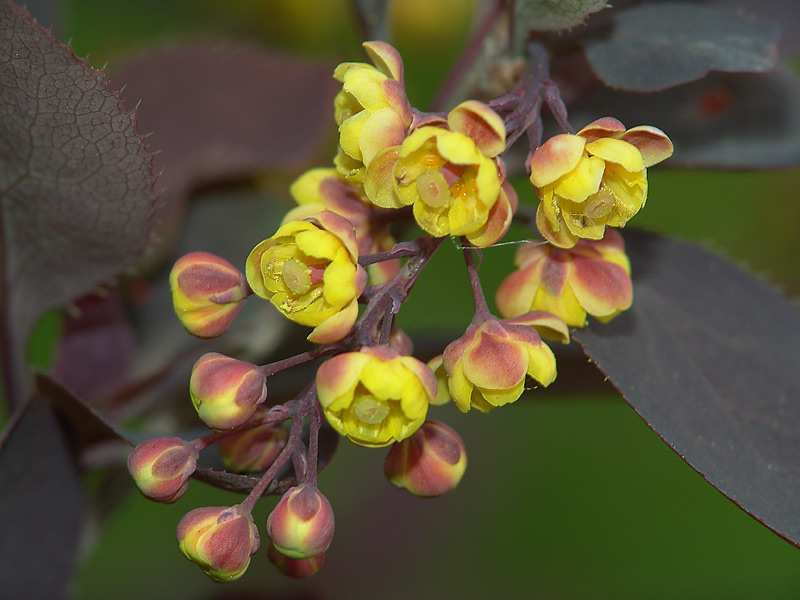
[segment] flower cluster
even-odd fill
[[[556,353],[543,340],[570,343],[570,327],[584,327],[588,314],[605,322],[632,306],[631,268],[618,231],[646,203],[646,169],[671,155],[672,144],[660,130],[645,126],[626,130],[620,122],[606,116],[573,134],[568,131],[532,148],[529,176],[539,200],[538,210],[522,220],[535,225],[546,241],[520,243],[514,261],[516,268],[497,289],[496,302],[501,319],[490,312],[482,291],[475,256],[504,238],[520,206],[502,158],[519,123],[534,124],[539,114],[516,114],[470,99],[446,113],[425,113],[411,106],[405,93],[403,60],[395,49],[382,41],[363,44],[372,63],[339,64],[333,76],[343,84],[333,103],[339,138],[333,165],[306,170],[289,188],[296,206],[287,212],[276,232],[253,247],[243,273],[222,258],[196,251],[178,260],[170,276],[175,311],[187,330],[199,337],[217,337],[230,329],[249,294],[265,299],[285,318],[309,329],[313,350],[260,366],[212,351],[196,360],[188,386],[191,403],[210,433],[192,441],[167,436],[145,441],[130,454],[129,469],[143,495],[158,502],[174,502],[185,492],[202,450],[215,443],[228,481],[251,490],[243,502],[234,506],[200,508],[187,513],[176,529],[181,551],[216,581],[231,581],[243,575],[261,542],[251,511],[262,494],[283,494],[266,521],[269,560],[290,577],[309,577],[323,567],[334,533],[333,508],[317,486],[317,470],[324,466],[320,432],[324,425],[362,447],[389,447],[383,470],[388,482],[419,497],[439,496],[457,487],[468,462],[463,441],[449,425],[429,418],[430,409],[452,402],[459,411],[487,411],[516,402],[532,384],[547,388],[557,377]],[[412,340],[394,325],[394,318],[421,271],[446,236],[460,236],[475,304],[475,315],[467,330],[427,364],[414,357]],[[291,400],[276,405],[267,394],[267,380],[277,372],[320,358],[313,382]],[[392,225],[406,221],[422,230],[422,237],[397,243]],[[538,89],[533,90],[536,100],[521,104],[539,110]]]

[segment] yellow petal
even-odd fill
[[[598,157],[607,162],[612,162],[620,165],[625,169],[631,172],[635,172],[640,171],[645,168],[644,161],[641,153],[637,147],[623,140],[612,138],[602,138],[586,144],[586,151],[591,155]]]
[[[554,195],[576,202],[582,202],[599,190],[606,164],[601,159],[584,155],[573,170],[557,181],[554,191]]]

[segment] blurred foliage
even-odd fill
[[[677,457],[618,398],[539,399],[532,393],[527,402],[486,415],[459,415],[452,405],[434,410],[463,435],[470,461],[463,484],[452,494],[432,501],[413,499],[382,481],[383,453],[341,444],[338,457],[321,476],[321,484],[336,511],[338,528],[327,568],[307,583],[281,578],[267,562],[265,551],[255,555],[248,577],[222,591],[178,552],[173,529],[182,515],[195,506],[231,504],[235,496],[195,483],[176,506],[153,505],[134,492],[89,549],[76,584],[77,599],[116,597],[222,598],[227,594],[269,594],[262,597],[372,598],[378,588],[382,598],[434,597],[443,598],[491,597],[501,588],[507,597],[580,598],[715,598],[752,597],[795,598],[800,587],[800,553],[726,500]],[[113,64],[152,45],[187,41],[229,39],[267,45],[306,55],[360,60],[359,34],[347,0],[159,0],[63,0],[59,37],[71,39],[78,55],[89,53],[94,65]],[[653,170],[647,207],[631,224],[702,242],[758,272],[793,296],[800,294],[800,243],[798,239],[800,170],[751,174],[678,172]],[[391,12],[395,42],[405,60],[408,92],[412,103],[425,107],[457,56],[475,10],[473,1],[397,0]],[[432,330],[461,331],[474,312],[462,262],[452,243],[445,243],[398,316],[412,336]],[[489,300],[507,271],[516,246],[506,245],[484,251],[483,282]],[[515,183],[522,202],[534,203],[533,192],[524,177]],[[255,518],[262,528],[273,502],[264,501],[256,509]],[[518,226],[509,239],[524,239],[528,232]]]

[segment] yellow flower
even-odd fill
[[[614,230],[607,230],[603,240],[579,240],[573,248],[565,249],[557,248],[549,244],[523,244],[517,251],[514,262],[518,269],[503,281],[497,292],[496,301],[499,312],[505,317],[514,317],[533,310],[547,311],[563,319],[569,326],[584,327],[588,313],[605,323],[631,306],[633,294],[629,263],[620,234]]]
[[[410,356],[403,356],[389,346],[364,347],[358,352],[351,352],[338,355],[323,363],[318,370],[316,378],[319,400],[328,421],[335,430],[361,446],[380,447],[408,438],[425,422],[429,402],[436,397],[437,385],[435,375],[424,363]]]
[[[603,237],[606,226],[622,227],[644,206],[647,195],[647,179],[646,168],[664,160],[673,154],[672,142],[660,129],[648,126],[635,127],[626,131],[624,125],[610,116],[592,122],[575,135],[561,134],[549,139],[532,154],[530,178],[540,199],[536,220],[537,226],[544,237],[554,245],[569,249],[581,238],[598,240]]]
[[[472,406],[483,412],[516,401],[524,390],[526,375],[530,376],[542,385],[547,386],[556,379],[556,361],[551,349],[540,340],[537,329],[547,330],[547,335],[565,342],[569,340],[568,328],[562,320],[548,313],[532,312],[513,319],[502,320],[492,317],[478,324],[471,324],[464,335],[447,346],[443,355],[443,366],[447,373],[449,393],[457,407],[463,412],[468,412]]]
[[[299,220],[313,216],[324,210],[329,210],[346,218],[353,226],[360,256],[390,250],[397,242],[389,233],[387,225],[375,225],[379,221],[388,223],[388,219],[380,219],[380,213],[388,212],[373,205],[366,199],[362,186],[348,181],[333,168],[314,168],[304,173],[294,181],[290,187],[290,192],[298,206],[288,212],[283,219],[283,223],[294,220]],[[397,258],[372,264],[367,267],[371,283],[376,284],[383,283],[395,275],[400,267],[400,262]]]
[[[307,339],[317,343],[328,343],[344,338],[349,332],[358,317],[357,300],[366,285],[367,273],[358,263],[358,250],[352,225],[344,218],[330,211],[324,211],[304,220],[287,222],[270,238],[261,242],[253,250],[246,261],[246,279],[255,294],[270,301],[287,318],[302,325],[315,327]]]
[[[365,169],[377,153],[386,147],[400,144],[405,137],[412,121],[412,114],[403,83],[403,64],[399,53],[391,46],[383,42],[373,41],[362,44],[375,66],[364,63],[342,63],[334,70],[334,77],[342,83],[342,89],[334,99],[335,121],[339,127],[340,137],[339,149],[334,161],[338,171],[349,180],[358,183],[363,182]]]
[[[375,157],[367,169],[364,188],[370,202],[384,208],[399,208],[412,205],[415,219],[422,229],[433,236],[464,235],[476,246],[487,246],[497,241],[507,230],[516,207],[516,198],[510,186],[504,184],[504,170],[498,156],[505,148],[505,129],[502,119],[488,105],[475,101],[465,101],[448,114],[447,121],[418,127],[397,147],[386,148]]]

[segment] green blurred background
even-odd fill
[[[74,595],[81,600],[108,598],[432,598],[796,598],[800,596],[800,552],[750,518],[710,486],[661,442],[621,399],[609,396],[559,397],[532,394],[511,407],[490,413],[461,415],[452,405],[432,409],[432,416],[450,423],[464,436],[470,463],[462,485],[452,494],[435,500],[416,499],[388,485],[382,475],[384,452],[342,443],[335,460],[320,476],[320,485],[336,510],[337,531],[327,567],[309,581],[292,581],[279,575],[260,551],[243,580],[226,586],[215,585],[177,551],[173,530],[183,514],[198,506],[235,504],[237,496],[195,483],[177,505],[163,506],[145,501],[134,489],[107,527],[87,541]],[[98,66],[115,64],[154,45],[220,39],[247,41],[330,61],[363,60],[349,2],[342,0],[64,0],[58,4],[57,35]],[[701,242],[752,269],[791,295],[800,294],[798,170],[755,174],[652,171],[648,205],[632,224]],[[407,88],[413,105],[426,107],[466,38],[475,7],[467,0],[398,0],[392,7],[393,37],[406,63]],[[458,332],[470,321],[472,306],[462,261],[452,244],[445,244],[399,317],[411,336],[435,329]],[[486,250],[482,276],[489,295],[509,271],[514,245]],[[275,500],[265,500],[255,510],[261,527]],[[522,201],[534,201],[525,179],[515,182]],[[436,302],[447,289],[447,306]],[[522,229],[514,230],[516,240],[527,236]]]

